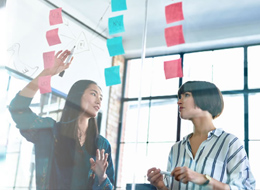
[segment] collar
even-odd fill
[[[219,137],[223,132],[223,129],[219,128],[215,128],[217,129],[208,132],[208,138],[206,139],[209,139],[213,136]],[[183,144],[187,142],[187,141],[193,133],[188,134],[187,136],[183,137],[182,145]]]

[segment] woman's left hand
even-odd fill
[[[187,182],[192,182],[197,184],[200,185],[204,183],[205,183],[206,179],[205,179],[204,175],[201,174],[196,172],[185,166],[186,167],[176,167],[171,173],[175,178],[176,180],[181,182],[185,184],[189,183]]]
[[[107,157],[108,159],[108,153],[105,153],[105,150],[103,149],[100,151],[98,148],[96,151],[96,161],[92,158],[90,158],[91,168],[98,177],[99,181],[99,185],[100,184],[107,178],[106,170],[108,166]]]

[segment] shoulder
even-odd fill
[[[101,148],[99,149],[104,148],[105,149],[110,148],[110,144],[108,140],[104,137],[102,135],[98,135],[97,140],[97,144],[98,148]]]

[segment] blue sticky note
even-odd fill
[[[122,42],[122,37],[114,37],[116,38],[107,39],[107,46],[109,53],[111,57],[113,56],[120,55],[125,53],[124,50]]]
[[[108,22],[110,23],[108,23],[109,29],[109,35],[118,34],[116,33],[124,32],[125,30],[123,20],[123,15],[118,16],[109,18]]]
[[[126,1],[127,0],[111,0],[111,4],[112,12],[120,11],[127,10]]]
[[[105,68],[105,76],[106,86],[110,86],[118,84],[121,84],[120,73],[120,66],[111,66],[113,67]]]

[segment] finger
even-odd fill
[[[157,169],[154,167],[152,168],[150,168],[147,172],[147,177],[151,172],[155,172],[153,171]]]
[[[108,157],[108,153],[106,153],[105,156],[104,160],[107,161]]]
[[[98,148],[96,151],[96,160],[100,160],[100,150]]]
[[[55,57],[58,58],[59,54],[63,51],[61,50],[59,51],[55,54]]]
[[[95,162],[93,158],[90,158],[90,163],[93,167],[95,164]]]
[[[104,160],[104,156],[105,158],[104,154],[105,150],[103,149],[102,148],[100,155],[101,156],[101,160]]]

